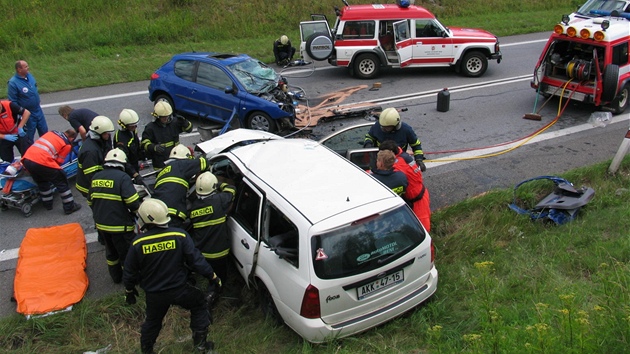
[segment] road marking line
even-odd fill
[[[12,260],[18,258],[19,248],[20,247],[12,249],[4,250],[0,250],[0,262]],[[85,235],[86,240],[86,244],[89,244],[93,242],[97,242],[98,238],[97,234],[98,233],[94,232]]]

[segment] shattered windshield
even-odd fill
[[[603,15],[608,16],[613,10],[617,10],[619,12],[626,12],[626,8],[629,3],[628,1],[602,0],[591,0],[588,1],[578,9],[577,13],[587,16],[599,15]]]
[[[267,92],[271,89],[276,86],[279,78],[279,76],[274,69],[259,61],[251,58],[244,61],[226,67],[236,76],[239,81],[246,89],[249,92]]]

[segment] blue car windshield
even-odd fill
[[[251,58],[247,59],[247,60],[227,66],[227,67],[245,88],[249,92],[267,92],[277,85],[279,76],[274,69],[259,61]]]

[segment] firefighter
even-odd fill
[[[408,182],[408,187],[403,197],[412,209],[427,231],[430,231],[431,227],[430,220],[431,216],[430,203],[430,197],[429,192],[423,182],[422,172],[410,155],[400,149],[394,141],[390,140],[386,140],[379,145],[379,150],[388,150],[393,152],[396,157],[393,167],[395,171],[401,171],[406,175]]]
[[[195,186],[196,198],[192,201],[189,215],[192,226],[191,232],[195,245],[210,264],[221,279],[226,282],[228,259],[230,245],[226,223],[226,219],[236,193],[236,187],[227,183],[219,183],[216,176],[210,172],[203,172],[197,177]]]
[[[168,157],[173,147],[179,144],[179,134],[185,132],[191,132],[193,127],[191,122],[179,115],[173,115],[173,110],[170,104],[164,101],[158,101],[155,105],[153,115],[156,119],[147,125],[143,131],[141,144],[147,155],[151,158],[154,169],[160,169],[164,167],[164,162]]]
[[[93,119],[88,132],[88,137],[83,143],[79,151],[78,162],[78,170],[76,178],[76,188],[83,196],[87,198],[93,175],[97,172],[103,169],[102,165],[106,154],[111,148],[111,134],[114,130],[114,126],[112,122],[108,117],[102,116],[98,116]]]
[[[153,348],[162,327],[162,322],[170,306],[177,305],[190,311],[190,326],[196,351],[204,353],[214,348],[214,342],[207,341],[208,327],[212,322],[205,295],[199,288],[193,286],[187,282],[189,269],[209,279],[209,283],[220,288],[221,282],[199,251],[194,246],[193,240],[185,230],[169,226],[170,217],[165,203],[157,199],[149,198],[142,203],[138,211],[140,232],[133,241],[125,262],[123,279],[127,304],[136,304],[137,284],[145,291],[146,301],[146,316],[141,328],[141,353],[154,353]]]
[[[419,139],[411,126],[401,121],[400,113],[394,108],[387,108],[380,113],[378,121],[371,127],[364,140],[364,147],[378,147],[384,140],[393,140],[405,152],[408,146],[412,148],[415,161],[423,173],[427,169],[423,161],[425,159],[420,140]]]
[[[188,148],[183,145],[177,145],[170,152],[170,159],[162,170],[157,174],[154,190],[153,197],[162,200],[168,206],[171,219],[171,225],[177,227],[181,227],[187,218],[187,194],[189,187],[189,183],[193,177],[206,170],[208,166],[206,158],[202,157],[194,158]]]
[[[405,193],[408,186],[408,180],[404,173],[393,169],[393,166],[396,159],[394,153],[388,150],[382,150],[378,152],[376,162],[376,168],[371,171],[372,176],[391,189],[398,195],[402,197]]]
[[[30,115],[30,111],[9,100],[0,100],[0,159],[10,163],[14,161],[14,151],[13,147],[16,146],[20,154],[24,155],[30,144],[26,133],[24,127],[29,119]]]
[[[127,157],[128,162],[135,171],[140,171],[140,166],[139,161],[144,158],[145,153],[140,144],[140,140],[137,134],[137,127],[139,120],[139,116],[134,110],[128,109],[124,109],[120,112],[118,123],[121,129],[117,130],[112,141],[114,146],[123,150]]]
[[[42,203],[47,210],[52,210],[53,206],[53,201],[54,185],[61,198],[65,214],[71,214],[81,208],[81,205],[75,202],[69,184],[66,173],[61,167],[72,148],[72,143],[78,134],[73,129],[69,129],[64,132],[52,131],[46,133],[37,140],[32,146],[28,148],[22,159],[23,166],[30,172],[33,179],[38,185],[39,193]]]
[[[283,35],[275,41],[273,45],[273,50],[275,58],[276,64],[280,66],[288,65],[291,61],[295,53],[295,48],[291,44],[290,39],[285,35]]]
[[[122,266],[131,243],[135,235],[134,230],[135,220],[134,216],[140,205],[140,198],[136,191],[131,178],[125,171],[127,160],[126,154],[120,148],[114,148],[108,152],[104,159],[103,170],[96,172],[91,182],[88,198],[88,204],[92,210],[96,229],[105,243],[106,257],[109,273],[114,283],[120,283],[122,279]]]

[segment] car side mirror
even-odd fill
[[[236,91],[233,86],[231,87],[226,87],[224,91],[224,93],[229,94],[234,94]]]

